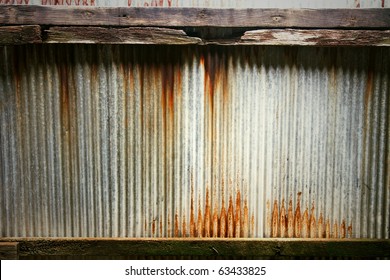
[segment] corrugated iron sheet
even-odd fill
[[[292,0],[288,1],[284,0],[264,0],[260,1],[246,0],[211,0],[130,0],[50,0],[0,0],[0,4],[14,4],[47,5],[62,5],[85,6],[102,6],[123,7],[127,6],[138,7],[196,7],[219,8],[382,8],[390,8],[390,1],[386,0],[315,0]]]
[[[390,48],[232,47],[211,46],[205,47],[78,45],[28,45],[0,47],[0,236],[155,237],[190,236],[253,237],[347,237],[390,238],[390,143],[389,138]]]

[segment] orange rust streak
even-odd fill
[[[306,208],[303,215],[302,220],[302,231],[301,229],[302,237],[304,238],[308,238],[309,236],[309,221],[308,212],[308,208]]]
[[[286,237],[287,231],[287,218],[285,205],[285,201],[283,198],[282,202],[282,206],[280,212],[280,237]]]
[[[344,219],[343,219],[340,229],[340,238],[346,238],[346,224]]]
[[[203,226],[202,213],[201,209],[200,200],[198,206],[198,210],[197,227],[197,237],[203,237],[203,228],[204,230]]]
[[[352,222],[348,227],[348,237],[350,237],[351,239],[352,235]]]
[[[152,225],[152,235],[155,236],[156,225],[155,222],[157,221],[153,220]]]
[[[323,216],[321,212],[320,215],[318,222],[318,236],[319,238],[323,238],[325,236],[324,231],[325,233],[323,221]]]
[[[204,226],[204,236],[207,237],[211,237],[211,218],[210,203],[209,190],[207,187],[206,192],[206,204],[205,209]]]
[[[294,236],[294,218],[292,202],[292,198],[290,198],[289,203],[287,219],[287,234],[289,238],[295,237]]]
[[[160,237],[163,237],[162,231],[163,225],[162,224],[162,220],[160,216]]]
[[[251,234],[249,235],[253,236],[254,235],[255,225],[255,221],[254,214],[252,214],[251,219]]]
[[[220,218],[220,231],[219,236],[223,238],[226,237],[227,221],[227,216],[225,206],[224,197],[222,200],[222,204]]]
[[[174,227],[174,237],[179,237],[179,226],[178,215],[176,212],[175,216]]]
[[[312,238],[316,238],[317,236],[317,229],[316,224],[315,211],[314,213],[315,208],[314,207],[314,202],[311,209],[310,220],[309,218],[310,228],[310,237]]]
[[[187,228],[186,221],[186,217],[187,216],[183,215],[182,224],[182,237],[186,237],[187,235]]]
[[[230,238],[234,237],[234,221],[233,204],[232,198],[230,195],[229,202],[227,217],[227,222],[228,232],[227,237]]]
[[[247,203],[247,199],[245,199],[244,204],[243,224],[242,226],[243,230],[242,235],[244,238],[249,237],[249,211]]]
[[[325,234],[325,238],[330,238],[331,236],[330,222],[329,219],[327,219],[326,224]]]
[[[272,227],[271,236],[274,237],[278,237],[278,228],[279,218],[278,207],[277,200],[274,201],[274,202],[272,214]]]
[[[240,191],[238,191],[236,195],[235,212],[234,222],[235,226],[235,230],[234,235],[236,238],[241,236],[241,204]]]
[[[338,235],[338,224],[336,219],[333,226],[333,228],[332,233],[333,231],[333,236],[331,237],[336,238],[340,237]]]
[[[294,236],[299,238],[300,236],[301,238],[301,226],[302,228],[301,219],[300,204],[300,200],[301,192],[299,192],[298,195],[297,207],[295,212],[294,219]]]

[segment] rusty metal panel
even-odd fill
[[[235,0],[220,0],[216,1],[204,0],[112,0],[114,1],[108,0],[0,0],[0,4],[17,4],[44,5],[87,6],[124,7],[128,6],[135,7],[190,7],[225,8],[382,8],[390,8],[390,1],[386,0],[323,0],[319,1],[305,0],[293,0],[289,1],[283,0],[267,0],[263,1],[243,0],[239,1]]]
[[[0,236],[155,237],[191,236],[216,237],[325,237],[390,238],[390,221],[389,136],[390,48],[234,47],[210,46],[204,47],[81,45],[28,45],[0,47]]]

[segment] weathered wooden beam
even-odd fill
[[[71,7],[49,6],[17,5],[0,5],[0,25],[27,25],[25,24],[80,26],[128,26],[179,27],[183,26],[194,27],[232,27],[277,28],[327,28],[368,29],[390,29],[390,9],[221,9],[199,8],[145,8],[123,7]]]
[[[36,25],[29,25],[27,26],[0,26],[0,45],[14,45],[32,43],[42,43],[41,36],[41,30],[40,26]]]
[[[18,259],[18,242],[1,242],[0,240],[0,260],[14,260]]]
[[[267,30],[259,30],[247,31],[241,38],[238,44],[261,45],[305,45],[328,46],[390,46],[390,30],[369,30],[328,30],[324,29],[310,30],[298,30],[294,29],[276,30],[269,29]]]
[[[107,43],[112,44],[164,44],[179,45],[198,44],[203,41],[199,38],[187,36],[185,32],[180,30],[164,28],[144,27],[114,28],[90,27],[51,27],[47,32],[47,37],[45,40],[46,43],[82,43],[105,44]]]
[[[390,30],[340,30],[318,29],[314,30],[280,29],[271,29],[246,31],[243,36],[237,38],[203,39],[196,37],[190,37],[182,30],[166,28],[140,27],[118,28],[90,27],[52,27],[46,31],[44,43],[82,43],[105,44],[165,44],[178,45],[197,44],[201,45],[206,44],[235,45],[293,45],[342,46],[390,46]]]
[[[28,258],[32,257],[53,256],[76,256],[85,258],[98,256],[113,257],[120,257],[175,256],[222,257],[335,257],[368,258],[381,258],[390,257],[390,240],[360,239],[191,239],[148,239],[110,238],[22,238],[12,239],[1,238],[0,240],[19,242],[19,256]]]

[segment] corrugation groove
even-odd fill
[[[0,211],[1,236],[154,237],[264,237],[389,238],[390,187],[389,182],[389,78],[390,52],[388,48],[225,47],[217,46],[197,47],[82,45],[27,45],[0,47]]]

